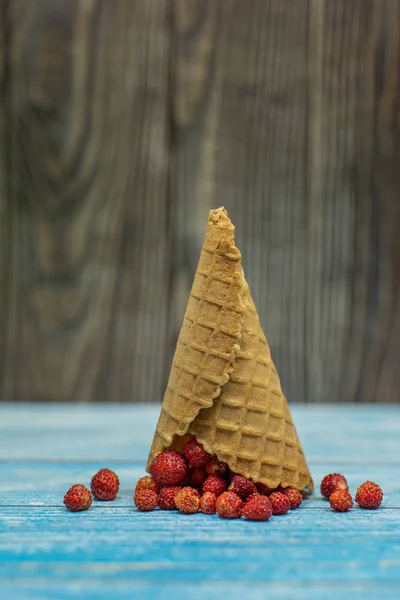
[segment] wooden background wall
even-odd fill
[[[0,398],[18,400],[155,401],[161,398],[203,236],[208,209],[224,204],[234,221],[248,279],[288,398],[292,401],[400,401],[400,0],[0,0],[1,165],[0,170]]]

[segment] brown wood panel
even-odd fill
[[[248,278],[287,396],[292,400],[319,401],[398,401],[399,321],[398,283],[399,263],[398,236],[399,182],[397,141],[399,94],[398,0],[321,0],[300,1],[228,0],[213,2],[174,0],[174,156],[172,166],[172,198],[176,200],[174,287],[176,298],[185,300],[197,258],[208,208],[225,204],[237,226],[237,238]],[[177,333],[185,302],[174,302],[171,327]]]
[[[174,1],[175,99],[174,107],[175,143],[172,182],[177,215],[175,234],[177,241],[174,272],[176,295],[184,297],[188,290],[200,247],[208,208],[225,205],[236,227],[237,243],[242,252],[245,271],[288,398],[299,400],[307,398],[305,340],[306,316],[306,236],[307,114],[308,0],[269,2],[261,0]],[[180,305],[171,317],[177,332],[184,306]]]
[[[11,214],[12,255],[8,286],[2,286],[1,295],[8,308],[1,396],[9,399],[94,400],[155,400],[162,392],[168,284],[167,191],[167,115],[169,38],[166,0],[57,0],[10,1],[8,112],[9,197],[7,201]]]
[[[400,245],[399,107],[400,103],[400,0],[57,0],[0,0],[0,153],[0,398],[66,400],[160,400],[204,234],[208,209],[225,204],[235,224],[246,273],[288,399],[295,401],[400,401],[400,384]]]
[[[307,329],[308,341],[310,395],[313,399],[330,400],[399,401],[399,372],[397,367],[400,357],[399,300],[399,235],[400,159],[399,151],[400,53],[399,37],[400,7],[398,0],[327,0],[323,2],[312,0],[310,7],[310,61],[311,69],[310,92],[309,186],[310,194],[309,226],[310,230],[308,294],[309,325]]]

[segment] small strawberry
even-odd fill
[[[199,511],[200,502],[199,495],[197,491],[190,487],[184,487],[179,490],[175,497],[175,503],[176,507],[181,513],[188,514],[193,514]]]
[[[272,509],[272,515],[282,515],[287,513],[291,509],[290,501],[289,497],[284,494],[280,492],[274,492],[268,497],[271,503]]]
[[[216,510],[218,514],[221,518],[231,519],[240,517],[242,508],[244,503],[239,496],[233,492],[229,491],[225,491],[217,498],[216,505]]]
[[[272,514],[272,508],[270,500],[268,496],[263,496],[259,494],[257,497],[254,497],[245,504],[242,510],[242,514],[245,518],[249,520],[260,521],[265,521],[269,520]]]
[[[205,467],[193,467],[188,469],[187,481],[189,485],[193,487],[197,487],[201,488],[208,476],[204,468]]]
[[[382,490],[379,485],[375,483],[370,481],[365,481],[358,489],[355,498],[356,502],[359,504],[360,508],[372,510],[378,508],[382,502],[383,494]]]
[[[166,486],[162,488],[159,497],[159,508],[166,510],[175,510],[176,508],[175,499],[176,495],[182,488],[178,486]]]
[[[235,475],[232,479],[230,484],[228,488],[229,491],[233,491],[235,493],[243,500],[244,500],[251,494],[257,493],[257,489],[254,483],[250,480],[240,475]]]
[[[218,460],[217,456],[212,456],[205,466],[208,475],[212,475],[216,474],[222,476],[226,474],[228,470],[228,464]]]
[[[154,510],[158,505],[158,495],[154,491],[147,489],[143,489],[134,494],[134,502],[139,511],[144,511],[142,512],[150,511]]]
[[[211,492],[206,492],[201,496],[200,501],[200,510],[205,514],[209,514],[209,515],[217,513],[216,512],[216,502],[217,498],[215,494]]]
[[[191,439],[184,445],[183,452],[188,462],[190,467],[204,467],[211,457],[211,455],[204,449],[202,444],[198,443],[195,439]]]
[[[181,483],[185,478],[187,474],[187,468],[185,459],[181,453],[171,450],[164,450],[154,459],[150,467],[150,470],[154,480],[161,486],[168,485],[175,485]]]
[[[290,502],[290,510],[292,510],[298,508],[302,502],[303,498],[300,492],[296,489],[289,487],[285,487],[287,488],[282,488],[281,491],[284,495],[288,497]]]
[[[347,512],[353,505],[353,501],[351,496],[346,490],[340,489],[336,489],[331,495],[329,499],[330,505],[333,510],[337,512]]]
[[[262,496],[263,495],[258,492],[250,494],[246,499],[245,502],[246,503],[251,499],[258,496]]]
[[[112,470],[105,468],[99,471],[92,477],[91,484],[91,490],[94,497],[98,500],[109,501],[114,500],[117,495],[119,488],[119,478]]]
[[[344,476],[338,473],[334,473],[326,476],[322,479],[320,487],[321,494],[326,498],[329,499],[332,493],[337,489],[348,491],[348,485],[346,480]]]
[[[225,491],[227,487],[227,483],[220,475],[215,474],[207,477],[207,478],[202,487],[203,493],[210,492],[214,493],[217,497]]]
[[[64,503],[68,510],[75,512],[83,511],[89,509],[92,503],[92,494],[86,486],[80,484],[76,484],[71,487],[67,492],[64,497]]]
[[[160,489],[160,487],[154,480],[151,476],[145,476],[138,480],[138,481],[135,488],[135,493],[140,491],[146,489],[159,493]]]

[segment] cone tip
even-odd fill
[[[227,227],[233,230],[235,229],[231,221],[225,208],[223,206],[216,209],[210,210],[209,217],[209,222],[217,226],[222,227]]]

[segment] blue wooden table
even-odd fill
[[[253,523],[242,520],[228,521],[200,514],[185,516],[175,512],[138,513],[132,503],[134,484],[144,473],[144,466],[159,410],[156,406],[17,404],[1,404],[0,409],[0,593],[2,600],[41,599],[132,599],[221,598],[336,599],[400,599],[400,409],[396,406],[292,406],[292,411],[317,488],[316,493],[297,510],[263,523]],[[369,478],[380,484],[385,494],[381,510],[365,511],[356,508],[346,514],[334,513],[320,496],[318,486],[323,475],[337,470],[347,476],[353,495],[358,484]],[[120,474],[121,486],[117,499],[110,503],[94,502],[89,512],[70,514],[63,506],[63,494],[74,482],[89,484],[92,474],[105,465]]]

